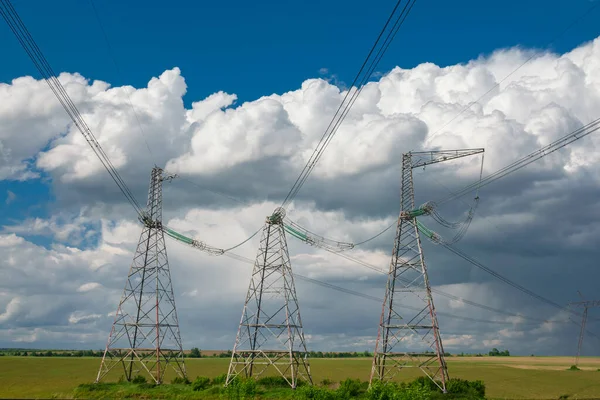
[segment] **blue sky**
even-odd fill
[[[140,87],[169,67],[180,67],[188,85],[187,104],[220,90],[237,94],[240,101],[252,100],[261,96],[296,89],[304,79],[319,76],[320,68],[326,68],[344,82],[350,83],[395,2],[378,0],[368,2],[352,0],[285,2],[271,0],[251,3],[240,1],[214,2],[180,1],[140,1],[93,0],[119,68],[115,66],[89,0],[65,0],[58,2],[15,0],[14,5],[56,71],[78,72],[89,78],[107,81],[114,85],[131,84]],[[381,64],[379,69],[384,72],[397,65],[408,68],[427,61],[443,66],[464,62],[499,48],[517,46],[544,48],[573,21],[593,4],[588,0],[556,1],[530,0],[492,1],[464,0],[457,2],[419,0]],[[35,73],[32,65],[6,26],[1,26],[0,39],[5,57],[0,68],[0,81],[5,82],[15,77]],[[594,23],[600,12],[597,8],[550,47],[560,53],[596,36],[597,28]]]

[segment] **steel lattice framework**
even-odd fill
[[[421,243],[415,211],[414,188],[412,169],[414,168],[475,154],[482,153],[482,149],[459,150],[405,153],[402,159],[401,206],[386,289],[379,326],[370,379],[378,379],[383,381],[392,380],[403,368],[418,368],[445,392],[448,375],[444,352]],[[409,307],[402,308],[403,303]]]
[[[584,336],[588,315],[588,309],[593,308],[600,307],[600,301],[596,300],[589,300],[583,299],[583,301],[577,302],[573,302],[569,303],[569,306],[579,307],[583,307],[584,311],[582,315],[582,319],[580,333],[578,341],[578,345],[577,354],[575,360],[575,365],[578,366],[582,346],[584,338]],[[583,297],[580,292],[578,292],[581,297]]]
[[[247,294],[228,372],[226,385],[238,376],[249,377],[258,377],[264,374],[280,374],[292,388],[296,387],[299,378],[312,383],[298,300],[296,293],[283,223],[285,212],[282,208],[278,208],[273,215],[267,218],[262,234],[260,244]]]
[[[186,377],[181,338],[162,224],[162,184],[172,176],[163,176],[163,170],[155,166],[152,171],[148,198],[147,209],[140,218],[144,225],[128,276],[124,291],[118,307],[96,381],[98,382],[117,366],[121,366],[125,378],[129,381],[139,374],[148,375],[157,384],[161,384],[169,365],[179,377]]]

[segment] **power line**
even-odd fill
[[[538,149],[531,153],[491,174],[487,176],[478,182],[473,183],[456,192],[440,201],[435,203],[442,204],[460,197],[466,194],[496,181],[507,176],[544,157],[600,129],[600,117],[551,143]]]
[[[0,0],[0,13],[36,67],[71,119],[92,149],[102,164],[128,201],[140,216],[142,212],[142,208],[100,145],[98,141],[62,85],[43,54],[9,0]]]
[[[484,271],[512,287],[536,299],[560,310],[579,315],[573,311],[550,300],[512,281],[486,266],[469,255],[451,245],[442,242],[441,245],[458,256],[480,269]]]
[[[312,278],[295,273],[293,273],[294,277],[300,280],[353,296],[373,301],[381,304],[384,299],[349,289],[320,280]],[[509,321],[488,320],[462,316],[444,312],[439,312],[437,314],[450,318],[476,322],[496,324],[514,324],[513,322]],[[549,321],[503,312],[502,313],[512,317],[517,317],[531,321],[527,324],[535,324],[547,322],[553,322],[562,323],[567,321]],[[225,254],[231,258],[253,265],[254,261],[246,257],[230,252]],[[419,310],[418,308],[406,305],[403,305],[404,308]],[[448,295],[454,299],[463,301],[465,300],[456,296]],[[496,311],[502,311],[500,310],[496,310],[490,307],[482,306],[489,310]],[[478,304],[473,302],[467,302],[467,304]]]
[[[84,137],[102,164],[128,201],[141,219],[144,215],[144,211],[125,182],[108,157],[63,86],[57,78],[51,67],[12,5],[10,0],[0,0],[0,13],[11,29],[28,55],[75,125]],[[256,232],[251,237],[236,245],[227,250],[234,249],[242,245],[254,237]]]
[[[483,178],[464,187],[458,191],[449,193],[450,195],[434,202],[435,204],[440,205],[460,198],[469,193],[477,190],[507,176],[548,155],[576,141],[585,137],[590,134],[600,130],[600,118],[599,118],[575,130],[547,145],[540,148]],[[359,245],[370,241],[381,235],[394,226],[396,221],[376,235],[366,240],[354,244],[355,247]]]
[[[495,308],[465,299],[440,290],[436,288],[432,288],[432,292],[443,297],[445,297],[455,301],[459,301],[465,304],[475,307],[505,315],[530,320],[534,320],[542,323],[545,322],[553,322],[553,321],[536,318],[513,313],[505,310]],[[329,249],[324,249],[329,252],[343,258],[358,264],[366,268],[370,269],[383,275],[388,275],[387,272],[362,260],[352,257],[345,253],[336,252]],[[407,283],[409,282],[401,277],[397,277],[403,282]]]
[[[336,133],[339,127],[349,112],[354,103],[375,70],[386,51],[411,11],[417,0],[408,0],[404,6],[395,18],[395,21],[388,32],[383,43],[381,40],[391,23],[400,7],[402,0],[398,0],[395,6],[358,72],[348,90],[341,103],[306,164],[283,202],[283,208],[295,197],[316,165],[328,145]],[[371,57],[375,52],[379,45],[379,49],[374,57]],[[370,59],[370,65],[367,67]]]

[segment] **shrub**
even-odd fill
[[[266,388],[284,387],[288,387],[290,386],[286,379],[281,376],[267,376],[257,380],[256,383],[265,387]]]
[[[485,396],[485,386],[483,381],[469,381],[457,378],[448,380],[446,387],[448,394],[452,397],[464,399],[483,399]]]
[[[571,396],[568,394],[564,394],[559,396],[559,400],[565,400],[569,398]]]
[[[222,391],[222,397],[233,400],[243,400],[253,398],[256,393],[256,381],[252,379],[242,379],[236,378],[231,381]]]
[[[572,365],[568,370],[574,371],[578,371],[581,369],[576,366],[577,365]]]
[[[206,377],[200,376],[196,378],[196,379],[192,384],[192,389],[195,391],[199,391],[207,389],[210,385],[211,380]]]
[[[374,380],[371,384],[366,394],[366,398],[370,400],[392,400],[394,385],[389,383],[385,384],[378,380]]]
[[[439,381],[437,385],[428,377],[425,376],[421,376],[408,383],[408,386],[411,386],[415,385],[419,386],[423,386],[429,389],[434,392],[440,390],[438,385],[442,386],[440,382]]]
[[[321,380],[320,384],[323,386],[328,386],[332,384],[334,382],[327,378],[324,378],[326,379]]]
[[[417,400],[415,399],[424,400],[431,400],[432,391],[428,387],[421,384],[414,384],[412,385],[408,385],[404,387],[399,388],[391,399],[398,400]]]
[[[171,384],[186,384],[186,385],[191,383],[188,379],[187,377],[182,377],[176,376],[171,382]]]
[[[316,400],[336,400],[337,398],[336,394],[332,391],[327,389],[314,386],[304,386],[297,389],[294,395],[294,399],[303,400],[309,400],[307,399]]]
[[[226,381],[227,377],[227,374],[222,374],[213,378],[211,382],[212,385],[224,385]]]
[[[147,383],[146,377],[145,377],[142,375],[138,375],[134,377],[131,382],[135,384],[140,384]]]
[[[355,397],[362,392],[363,386],[360,380],[357,379],[355,380],[348,378],[340,383],[340,386],[337,391],[337,397],[341,399],[350,399]]]

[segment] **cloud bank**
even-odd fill
[[[466,63],[443,68],[427,62],[409,70],[397,67],[366,86],[313,174],[289,210],[290,217],[311,230],[337,240],[357,242],[377,234],[398,217],[401,154],[410,150],[485,147],[485,175],[597,118],[600,108],[600,37],[565,54],[506,48]],[[146,88],[116,87],[67,72],[58,76],[102,146],[138,199],[145,199],[151,167],[156,164],[181,177],[164,187],[165,224],[219,247],[228,247],[252,235],[286,194],[314,148],[347,90],[322,79],[307,79],[298,89],[238,104],[236,94],[217,92],[184,108],[186,85],[182,72],[176,67],[150,80]],[[55,198],[46,217],[30,218],[5,225],[0,238],[0,346],[101,348],[105,342],[140,231],[133,214],[83,138],[67,118],[45,83],[27,76],[0,85],[0,180],[30,181],[49,186]],[[460,247],[503,275],[559,303],[575,300],[577,289],[593,297],[597,273],[600,189],[598,185],[599,137],[594,134],[482,190],[479,212]],[[564,314],[517,292],[434,245],[425,244],[431,282],[436,289],[524,317],[499,314],[441,296],[434,297],[447,351],[487,351],[491,347],[505,347],[518,354],[573,354],[578,327]],[[167,243],[185,347],[228,349],[233,343],[252,267],[227,257],[212,257],[172,242]],[[299,280],[297,286],[309,348],[317,350],[373,350],[381,303],[343,294]],[[385,276],[358,264],[289,239],[295,272],[377,297],[383,297]],[[418,203],[442,197],[479,177],[479,160],[474,157],[414,172]],[[394,234],[392,230],[352,252],[351,256],[386,270]],[[470,199],[449,204],[439,211],[457,220],[465,213]],[[254,259],[257,237],[238,249],[238,253]],[[18,201],[22,194],[12,189],[5,194],[6,203]],[[504,81],[503,78],[534,54],[534,59]],[[595,352],[591,336],[584,350],[591,355]],[[589,330],[600,328],[593,320]]]

